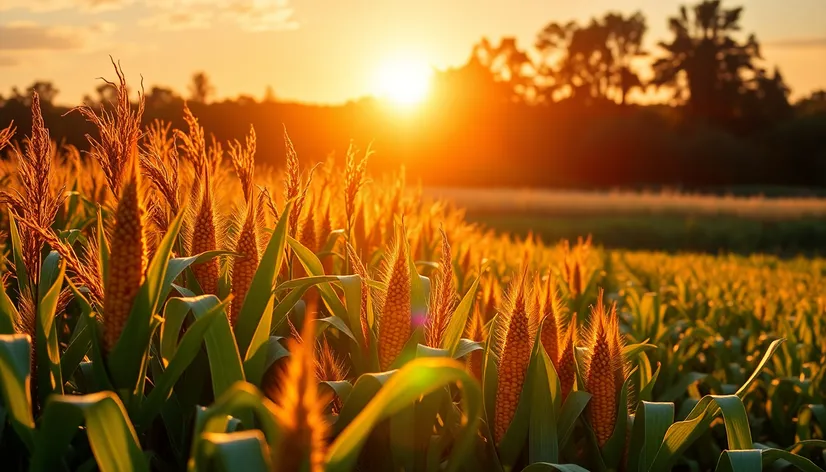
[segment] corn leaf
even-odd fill
[[[239,352],[242,358],[247,359],[247,353],[264,316],[270,316],[266,306],[272,302],[272,293],[284,259],[285,248],[288,226],[288,218],[281,217],[278,221],[252,280],[250,287],[244,300],[238,300],[234,303],[242,303],[242,307],[235,325],[235,336]],[[282,215],[288,215],[292,206],[292,202],[288,202]]]
[[[9,297],[4,287],[0,282],[0,334],[5,335],[15,334],[16,332],[15,326],[19,317],[18,311]]]
[[[91,306],[87,303],[79,303],[81,310],[80,316],[78,318],[69,343],[66,349],[60,359],[62,375],[63,379],[70,379],[84,358],[91,348],[92,342],[92,329],[89,325],[89,320],[92,315]]]
[[[56,252],[51,252],[43,262],[41,274],[41,292],[46,292],[40,297],[37,308],[36,343],[37,362],[38,392],[42,404],[50,394],[63,394],[63,382],[57,333],[55,325],[55,319],[58,300],[61,290],[65,273],[65,262],[59,263],[60,259]],[[55,277],[52,271],[57,268],[58,272]]]
[[[8,419],[17,435],[31,452],[34,444],[35,423],[32,414],[32,401],[30,391],[30,343],[29,336],[20,334],[13,335],[1,334],[0,339],[0,395],[8,415]]]
[[[574,464],[554,464],[543,462],[532,464],[522,470],[522,472],[588,472],[587,469]]]
[[[224,392],[212,406],[199,412],[194,429],[188,470],[193,472],[206,469],[206,464],[200,464],[199,460],[203,458],[201,449],[208,446],[205,440],[209,438],[209,433],[226,433],[231,424],[229,420],[232,416],[246,416],[247,411],[253,411],[258,425],[271,449],[276,448],[280,435],[278,426],[270,411],[271,403],[252,385],[246,382],[238,382]],[[246,424],[251,428],[253,424]]]
[[[29,278],[28,271],[23,258],[22,244],[16,219],[13,211],[9,208],[9,230],[11,241],[11,249],[15,275],[18,285],[18,294],[24,294],[29,292]]]
[[[633,424],[628,452],[628,471],[633,472],[645,472],[649,470],[667,430],[674,421],[674,403],[658,403],[642,401],[638,404]]]
[[[712,396],[705,396],[692,410],[684,421],[674,423],[668,430],[655,458],[651,470],[668,470],[685,450],[701,435],[706,431],[711,423],[721,413],[721,407]],[[772,342],[758,365],[751,375],[735,394],[739,398],[743,397],[760,372],[784,340],[780,339]],[[742,431],[742,423],[738,420],[732,427],[731,431],[727,428],[727,434],[729,438],[729,447],[734,448],[738,445],[742,446],[746,438],[750,439],[750,432]],[[729,408],[729,416],[736,418],[739,414],[739,409],[734,406]],[[729,406],[733,403],[733,399],[723,400],[724,405]],[[750,444],[740,448],[751,448]]]
[[[141,286],[120,337],[106,360],[112,381],[116,388],[137,394],[143,381],[151,339],[158,326],[156,312],[162,296],[165,291],[166,276],[171,251],[181,227],[182,221],[185,213],[182,211],[170,224],[167,232],[161,241],[147,269],[145,280]]]
[[[448,350],[452,358],[458,348],[459,342],[467,324],[467,320],[472,309],[479,283],[479,278],[478,276],[451,315],[442,340],[442,348]]]
[[[266,472],[273,470],[265,437],[259,430],[250,430],[232,433],[204,433],[201,437],[201,447],[199,454],[198,463],[206,470],[231,472],[230,471]]]
[[[745,472],[762,470],[762,466],[761,451],[754,449],[749,450],[727,450],[722,452],[718,460],[716,468],[716,472]]]
[[[352,468],[366,439],[376,424],[402,410],[422,396],[432,392],[446,385],[457,382],[461,387],[465,418],[463,422],[465,428],[457,439],[446,467],[448,471],[458,470],[467,454],[470,453],[475,438],[482,406],[478,384],[465,371],[462,365],[451,360],[423,358],[414,360],[398,371],[391,377],[374,398],[336,439],[327,454],[327,471],[332,472],[346,471]]]
[[[149,471],[148,463],[140,448],[136,433],[127,417],[125,409],[119,398],[111,391],[79,396],[54,396],[46,406],[41,419],[41,427],[38,433],[31,468],[33,472],[58,470],[71,441],[84,423],[87,436],[98,467],[103,472],[138,471]]]
[[[177,381],[199,352],[204,339],[209,328],[221,317],[226,317],[225,310],[228,300],[218,304],[213,304],[208,309],[206,305],[200,307],[204,312],[187,330],[171,356],[163,359],[164,363],[164,370],[159,377],[154,377],[154,386],[142,406],[138,426],[142,429],[148,427],[153,419],[161,410],[164,402],[168,397]]]

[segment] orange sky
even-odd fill
[[[665,18],[678,12],[679,0],[590,0],[582,3],[557,0],[421,0],[414,2],[391,0],[143,0],[1,0],[0,5],[0,94],[7,94],[12,86],[25,86],[38,79],[55,81],[61,91],[58,101],[72,104],[95,89],[97,76],[112,74],[107,55],[118,57],[133,83],[143,74],[146,86],[165,85],[183,92],[193,71],[204,70],[213,79],[219,98],[246,93],[260,98],[269,84],[279,98],[322,103],[336,103],[377,93],[376,77],[386,62],[409,57],[443,68],[465,62],[472,44],[484,35],[493,38],[515,34],[523,46],[530,46],[537,31],[549,21],[585,20],[613,9],[628,13],[640,8],[647,17],[649,50],[656,52],[655,42],[669,37]],[[797,97],[826,86],[826,0],[731,0],[723,5],[744,5],[743,31],[756,33],[763,44],[763,53],[769,64],[778,64]]]

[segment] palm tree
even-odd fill
[[[545,89],[550,93],[565,89],[571,97],[586,101],[618,97],[623,105],[628,93],[632,88],[641,86],[641,82],[631,64],[633,58],[643,55],[642,40],[646,27],[645,20],[641,12],[626,17],[616,13],[609,13],[601,20],[595,18],[585,27],[573,22],[565,24],[551,23],[538,33],[536,47],[542,56],[539,76],[553,78],[545,81],[550,85]]]
[[[606,97],[609,85],[610,68],[613,60],[607,44],[609,31],[605,25],[594,19],[588,26],[582,27],[573,21],[563,25],[552,23],[547,26],[539,33],[536,45],[543,57],[544,66],[539,70],[552,74],[554,87],[550,91],[566,90],[570,97],[585,102]],[[554,54],[560,50],[564,53],[559,61]],[[556,69],[548,63],[552,61],[558,62]]]
[[[495,81],[510,89],[511,93],[507,100],[514,101],[531,101],[535,95],[534,88],[534,65],[527,52],[519,48],[514,37],[503,37],[496,47],[485,37],[480,42],[474,45],[471,57],[471,62],[475,62],[490,71]]]
[[[686,94],[690,112],[697,116],[721,119],[729,118],[734,112],[735,107],[746,80],[744,72],[754,70],[753,60],[760,57],[759,46],[754,36],[750,35],[744,43],[739,41],[732,36],[741,29],[739,23],[743,11],[742,7],[723,9],[719,0],[706,0],[692,8],[693,18],[689,17],[688,9],[684,6],[680,9],[680,15],[669,19],[669,28],[675,35],[670,43],[661,42],[659,46],[665,50],[666,56],[654,62],[653,67],[655,75],[652,85],[674,87],[676,100],[685,100]]]
[[[637,12],[625,18],[621,14],[609,13],[603,18],[603,23],[608,30],[607,44],[610,51],[612,60],[611,69],[611,82],[619,94],[621,104],[625,106],[627,96],[632,88],[642,87],[642,81],[634,70],[631,63],[634,58],[640,57],[646,54],[642,47],[642,42],[644,34],[647,29],[645,18],[641,12]]]

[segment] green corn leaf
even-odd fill
[[[535,342],[539,347],[537,353],[536,372],[530,399],[531,408],[534,413],[530,415],[528,444],[529,448],[529,462],[534,463],[542,462],[555,463],[559,460],[559,448],[558,417],[561,406],[561,387],[556,372],[550,359],[545,351],[541,346],[541,342],[538,338]],[[537,332],[541,334],[541,323]]]
[[[112,392],[101,392],[93,394],[78,396],[53,396],[46,406],[41,419],[41,426],[37,436],[31,467],[32,472],[47,472],[60,469],[63,457],[80,426],[85,423],[85,430],[98,468],[103,472],[138,471],[149,471],[148,463],[140,448],[136,433],[128,419],[123,405],[118,397]]]
[[[367,405],[382,387],[391,377],[397,371],[387,371],[389,372],[364,374],[357,379],[346,399],[342,399],[343,405],[337,421],[333,428],[336,435],[340,434],[357,416]]]
[[[558,412],[558,404],[561,400],[559,383],[555,371],[547,369],[545,359],[550,363],[540,341],[541,327],[536,333],[526,376],[514,416],[498,446],[501,462],[506,468],[514,465],[525,447],[526,439],[530,439],[529,457],[532,462],[555,462],[558,457],[558,437],[555,425]],[[538,409],[548,413],[551,417],[550,422],[530,413]],[[537,388],[536,382],[544,384]],[[534,437],[529,437],[532,428]]]
[[[442,341],[442,347],[450,352],[452,356],[456,352],[459,342],[467,324],[467,320],[471,312],[480,280],[478,276],[450,316]]]
[[[558,427],[559,440],[560,446],[565,445],[574,429],[577,420],[585,409],[592,396],[590,393],[583,391],[571,391],[568,395],[561,409]]]
[[[18,293],[23,294],[28,293],[29,289],[29,278],[28,271],[23,256],[22,244],[16,219],[13,212],[9,208],[9,230],[11,241],[11,249],[15,275],[18,285]]]
[[[543,462],[532,464],[523,469],[522,472],[588,472],[588,470],[575,464],[554,464]]]
[[[630,382],[634,372],[626,378],[620,390],[618,405],[617,404],[616,424],[613,432],[602,449],[602,456],[605,463],[609,468],[619,469],[622,457],[625,451],[626,440],[628,433],[628,395]]]
[[[760,449],[762,461],[762,465],[765,469],[778,461],[784,461],[792,465],[798,470],[804,472],[822,472],[822,469],[808,458],[795,454],[787,450],[783,450],[774,448],[762,447],[758,444],[754,445]]]
[[[232,433],[204,433],[201,437],[201,446],[198,463],[202,465],[203,469],[219,472],[246,471],[253,472],[266,472],[273,470],[265,437],[259,430],[251,430]]]
[[[674,403],[658,403],[642,401],[638,404],[632,429],[630,443],[628,449],[628,464],[627,471],[632,472],[647,472],[653,463],[654,459],[667,430],[674,421]]]
[[[267,353],[265,371],[274,363],[279,360],[290,355],[290,352],[281,344],[280,340],[282,338],[275,336],[270,336],[267,343],[268,348]]]
[[[623,347],[622,352],[623,358],[627,359],[631,359],[642,353],[646,351],[652,350],[656,350],[659,346],[651,344],[644,342],[643,343],[631,344]]]
[[[679,380],[676,384],[672,385],[664,392],[658,396],[658,401],[675,401],[681,398],[685,393],[689,386],[706,378],[708,374],[696,372],[688,372],[680,377]]]
[[[40,299],[37,308],[36,345],[37,361],[38,393],[42,404],[50,394],[63,394],[63,382],[57,333],[54,321],[56,314],[58,300],[61,290],[65,273],[65,262],[58,265],[59,257],[56,252],[52,252],[43,262],[41,280],[44,293]],[[57,276],[52,276],[52,269],[58,268]],[[45,286],[50,287],[46,291]]]
[[[316,320],[319,324],[319,332],[318,334],[329,327],[335,328],[350,339],[355,343],[359,343],[358,342],[354,334],[345,323],[345,321],[340,318],[336,316],[329,316],[331,317],[321,318]]]
[[[89,377],[94,379],[94,388],[86,392],[96,392],[102,390],[113,390],[105,365],[100,344],[100,330],[99,321],[92,309],[91,305],[69,277],[67,283],[73,295],[74,300],[80,306],[82,315],[86,318],[86,325],[89,330],[89,337],[91,341],[91,371],[93,375]]]
[[[653,394],[653,389],[660,374],[662,365],[660,364],[651,376],[649,380],[640,390],[638,400],[643,401],[651,401]]]
[[[106,237],[106,233],[104,227],[102,211],[101,207],[98,205],[96,209],[97,216],[96,221],[96,230],[99,267],[99,270],[103,281],[108,280],[109,268],[110,249]]]
[[[267,307],[272,301],[272,293],[284,259],[285,249],[289,219],[281,217],[278,221],[252,280],[250,287],[244,300],[236,300],[235,303],[242,303],[242,307],[235,325],[235,336],[241,357],[246,359],[248,351],[263,318],[272,312],[267,311]],[[292,202],[288,202],[282,215],[288,215],[292,206]],[[268,329],[266,335],[270,335]]]
[[[0,282],[0,334],[6,335],[15,334],[16,332],[15,326],[19,317],[18,311],[9,297],[4,287]]]
[[[208,309],[188,328],[181,341],[170,358],[164,358],[165,368],[161,376],[154,378],[154,387],[141,407],[140,418],[138,425],[141,430],[149,426],[154,418],[161,410],[164,402],[168,397],[177,381],[199,352],[207,332],[214,322],[221,317],[226,318],[225,310],[229,301],[225,301],[219,304],[214,304]]]
[[[172,288],[172,284],[188,267],[206,262],[222,255],[236,255],[232,251],[214,250],[212,251],[207,251],[197,255],[186,257],[173,258],[169,260],[168,267],[164,279],[164,291],[160,298],[165,300]]]
[[[259,321],[259,324],[249,345],[243,364],[245,377],[247,381],[256,385],[260,385],[262,379],[266,368],[269,351],[269,346],[268,342],[270,338],[272,316],[268,316],[273,312],[274,295],[271,294],[269,300]]]
[[[91,348],[92,342],[92,333],[93,329],[89,326],[89,320],[92,316],[91,307],[88,303],[78,303],[81,308],[81,312],[78,318],[70,340],[69,344],[60,359],[62,376],[63,379],[70,379]]]
[[[18,436],[30,451],[33,449],[34,443],[35,424],[32,414],[32,401],[30,391],[30,343],[29,336],[20,334],[11,335],[3,334],[0,337],[0,394],[10,423]]]
[[[330,389],[332,393],[336,395],[344,405],[347,402],[354,388],[350,382],[345,380],[339,381],[324,381],[320,382],[319,386],[324,386]]]
[[[754,449],[748,450],[729,450],[723,451],[719,458],[715,471],[718,472],[749,472],[762,470],[762,464],[761,451]]]
[[[656,456],[651,470],[668,470],[691,444],[706,431],[711,423],[721,413],[721,408],[713,396],[705,396],[692,410],[684,421],[676,422],[669,428]],[[743,397],[760,372],[783,341],[783,339],[773,341],[753,373],[735,394],[739,398]],[[742,422],[738,419],[730,432],[727,424],[727,433],[730,442],[729,447],[735,449],[741,445],[740,449],[750,448],[752,444],[744,445],[746,439],[750,440],[750,432],[742,430],[743,426]],[[735,402],[732,398],[723,402],[729,409],[729,416],[738,417],[740,409],[736,406],[730,406]],[[744,428],[748,429],[748,424],[746,420]]]
[[[314,253],[292,237],[288,237],[287,242],[306,272],[312,277],[324,276],[323,264]],[[345,320],[352,328],[354,321],[349,319],[348,311],[338,297],[329,282],[323,282],[318,284],[318,289],[322,299],[332,314]]]
[[[482,382],[483,394],[484,416],[485,422],[491,430],[493,428],[495,415],[495,402],[498,385],[498,367],[496,355],[494,349],[495,336],[492,334],[496,332],[497,323],[501,322],[499,315],[495,315],[490,324],[490,333],[487,337],[485,349],[483,375]],[[495,444],[491,435],[488,440],[491,444]]]
[[[238,382],[224,392],[213,405],[198,414],[193,434],[190,457],[187,468],[191,472],[205,469],[207,465],[203,465],[198,462],[203,456],[201,449],[208,446],[204,440],[210,438],[209,433],[226,433],[230,424],[229,418],[233,416],[238,417],[246,416],[248,411],[252,411],[255,416],[256,422],[263,434],[269,447],[274,450],[279,441],[280,433],[277,422],[270,412],[272,405],[253,385],[245,382]],[[246,425],[252,428],[252,423]]]
[[[475,439],[482,406],[478,385],[465,371],[462,365],[447,359],[422,358],[413,360],[393,375],[370,402],[337,438],[330,448],[327,455],[327,472],[350,471],[365,441],[376,424],[402,410],[419,398],[449,384],[459,382],[462,393],[463,410],[466,416],[464,420],[464,428],[455,443],[445,470],[452,471],[458,470],[462,462],[471,449]]]
[[[135,394],[141,391],[140,387],[143,381],[151,339],[159,324],[159,318],[155,315],[162,296],[166,291],[165,285],[171,251],[181,227],[184,210],[171,223],[147,269],[145,280],[140,288],[121,335],[106,359],[112,381],[116,388]]]

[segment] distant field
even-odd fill
[[[454,202],[474,214],[507,214],[520,213],[532,215],[572,215],[581,216],[629,214],[638,215],[721,216],[731,216],[761,220],[790,220],[811,217],[826,217],[826,198],[814,197],[782,197],[770,198],[758,196],[746,197],[691,194],[673,192],[579,191],[553,190],[508,189],[428,188],[424,190],[426,196],[443,198]]]
[[[428,197],[442,197],[467,209],[468,218],[495,229],[524,235],[530,232],[547,241],[574,239],[579,235],[591,234],[596,243],[612,248],[653,249],[673,251],[734,252],[743,253],[762,252],[786,255],[824,253],[826,243],[826,198],[802,197],[781,197],[777,198],[718,196],[666,193],[555,191],[500,189],[485,190],[481,189],[429,188],[423,192]]]

